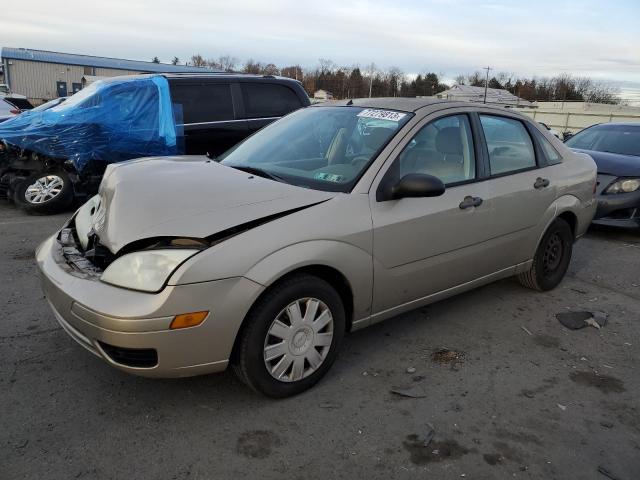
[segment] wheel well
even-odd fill
[[[572,231],[573,238],[575,239],[576,235],[577,221],[577,217],[574,213],[569,211],[564,211],[566,212],[561,213],[558,218],[561,218],[566,221],[569,225]]]
[[[259,297],[255,300],[254,304],[259,301],[262,297],[274,284],[278,283],[294,274],[305,273],[321,278],[331,285],[338,293],[345,309],[345,317],[346,323],[345,328],[348,333],[351,330],[353,317],[353,295],[351,287],[345,276],[340,272],[334,268],[323,265],[309,265],[291,271],[279,278],[266,288]],[[243,322],[239,329],[235,339],[230,358],[231,362],[237,362],[237,347],[239,339],[245,323],[243,319]]]

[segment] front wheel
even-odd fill
[[[65,210],[72,204],[74,197],[74,192],[71,180],[65,172],[59,171],[52,172],[42,172],[30,175],[16,186],[14,197],[15,204],[25,209],[28,213],[45,214],[57,213]]]
[[[570,225],[564,220],[558,217],[549,227],[542,238],[534,257],[530,270],[518,275],[518,279],[521,284],[529,288],[541,291],[547,291],[553,289],[560,283],[567,271],[571,258],[574,237]]]
[[[308,274],[295,274],[274,285],[258,300],[249,313],[244,327],[240,335],[234,367],[240,379],[253,389],[270,397],[279,398],[291,396],[309,389],[324,376],[336,358],[345,330],[345,312],[340,296],[326,281]]]

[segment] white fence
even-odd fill
[[[551,110],[531,109],[518,109],[518,111],[530,117],[539,122],[544,123],[551,128],[556,130],[561,133],[568,132],[574,133],[585,128],[599,123],[620,122],[640,122],[640,113],[621,113],[601,111],[596,112]]]

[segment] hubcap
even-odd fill
[[[558,234],[554,233],[549,239],[545,248],[543,256],[543,265],[545,274],[552,274],[559,266],[563,256],[563,244],[562,240]]]
[[[40,204],[48,202],[58,196],[61,192],[65,183],[62,178],[56,175],[48,175],[40,178],[26,188],[24,196],[27,202],[34,204]]]
[[[321,366],[329,352],[332,343],[333,333],[333,318],[330,310],[323,302],[314,298],[302,298],[291,303],[279,313],[270,326],[264,343],[264,361],[267,369],[275,379],[285,382],[291,382],[301,380],[314,372]]]

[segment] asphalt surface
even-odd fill
[[[69,216],[37,217],[25,215],[0,201],[0,304],[2,311],[0,341],[0,479],[127,479],[326,478],[608,479],[598,468],[621,480],[640,479],[640,234],[598,229],[577,243],[568,276],[556,290],[545,294],[529,291],[508,279],[401,316],[348,336],[336,364],[317,387],[297,397],[278,401],[266,399],[246,389],[231,372],[195,378],[165,381],[138,378],[116,371],[74,343],[57,324],[40,291],[33,256],[34,248]],[[602,329],[567,330],[554,316],[569,309],[606,311],[610,318]],[[426,396],[410,399],[390,392],[395,388],[410,388]],[[454,351],[435,355],[439,349]]]

